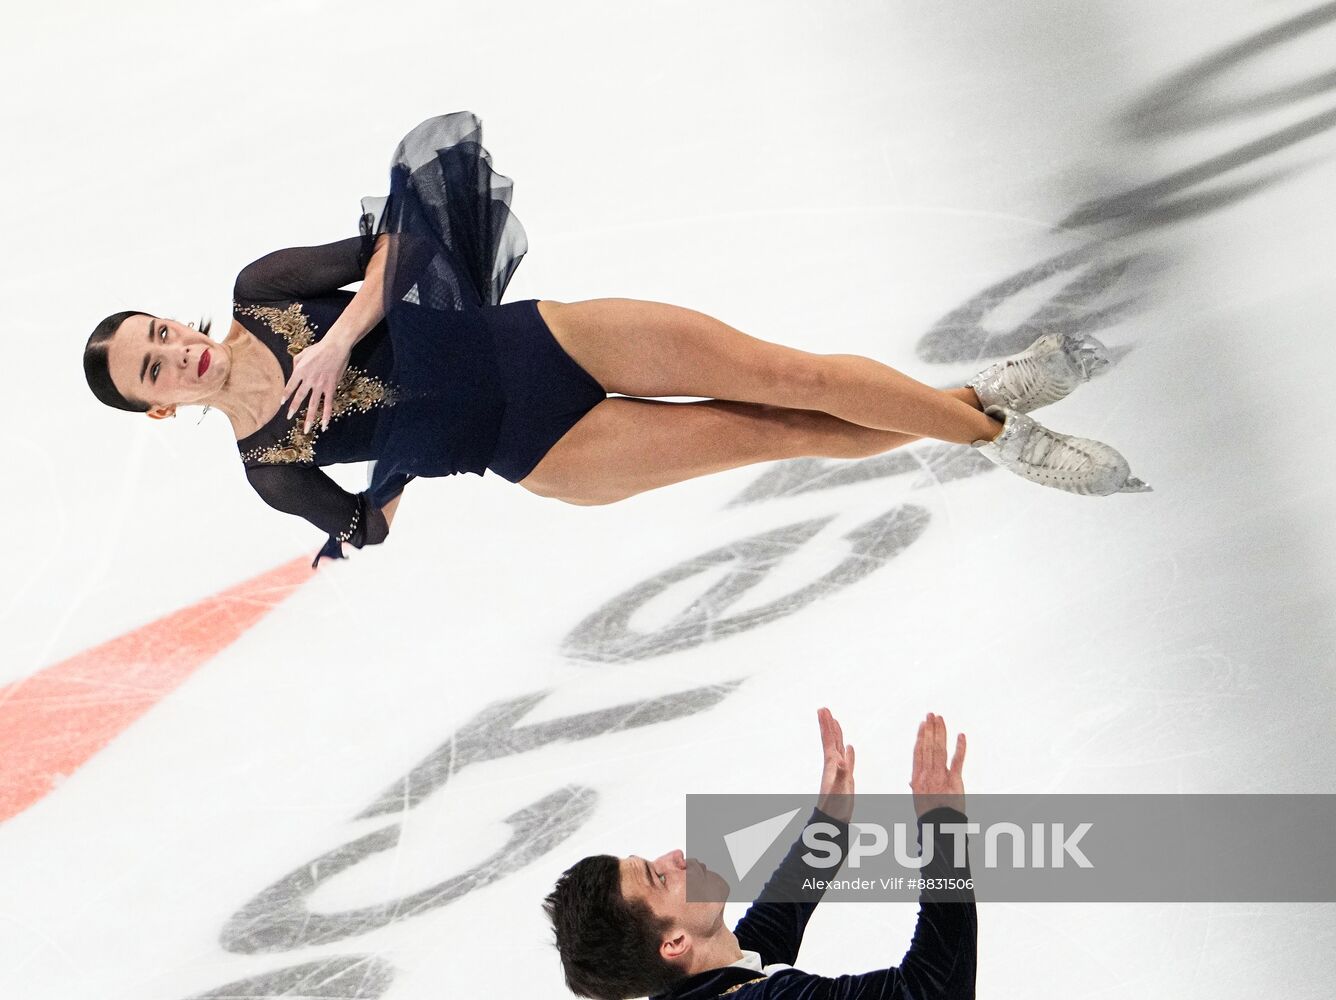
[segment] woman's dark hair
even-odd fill
[[[109,369],[109,351],[110,343],[120,325],[128,318],[139,315],[151,316],[153,314],[136,310],[128,310],[109,315],[97,324],[86,343],[83,359],[84,370],[87,382],[94,395],[103,403],[114,408],[135,412],[147,412],[150,408],[149,404],[127,398],[114,386]],[[200,321],[199,331],[207,335],[212,325],[207,318]]]
[[[645,903],[629,901],[622,895],[619,858],[609,855],[586,857],[564,872],[543,904],[552,926],[567,985],[574,994],[599,1000],[622,1000],[664,993],[685,976],[685,972],[663,959],[658,950],[666,923],[655,918]]]

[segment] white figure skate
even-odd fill
[[[1098,441],[1056,433],[1044,427],[1032,418],[1013,409],[994,406],[987,409],[988,415],[1003,422],[1003,431],[994,441],[976,441],[973,446],[992,462],[1032,482],[1080,495],[1104,496],[1120,492],[1149,492],[1152,488],[1131,475],[1127,461],[1111,446]]]
[[[966,384],[975,391],[985,411],[993,405],[1026,413],[1064,398],[1096,372],[1109,364],[1107,350],[1102,343],[1090,336],[1055,333],[1041,336],[1023,352],[998,362],[981,371]]]

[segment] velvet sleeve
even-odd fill
[[[862,974],[828,978],[787,973],[775,977],[772,990],[763,995],[777,999],[802,996],[803,1000],[972,1000],[975,996],[977,920],[973,889],[923,889],[919,898],[919,915],[911,944],[900,965]],[[921,848],[924,826],[935,825],[933,858],[919,873],[926,879],[971,879],[967,855],[961,867],[954,864],[956,839],[966,837],[964,832],[943,833],[941,824],[966,823],[965,815],[945,807],[929,811],[919,821],[919,842]]]
[[[311,566],[316,567],[321,557],[342,558],[342,542],[348,542],[357,548],[382,542],[388,536],[389,526],[381,509],[371,502],[367,492],[355,494],[347,492],[316,465],[285,465],[250,466],[246,470],[247,479],[266,503],[278,510],[303,517],[329,536],[325,546],[318,552]]]
[[[802,858],[809,851],[799,837],[734,930],[740,948],[758,952],[764,965],[779,963],[793,965],[796,961],[805,928],[825,890],[803,889],[806,879],[829,880],[832,876],[831,869],[809,866]],[[839,845],[841,858],[848,855],[848,824],[815,809],[806,824],[825,823],[833,825],[837,831],[832,842]]]

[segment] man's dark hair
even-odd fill
[[[629,901],[622,895],[619,858],[609,855],[586,857],[565,871],[543,904],[551,922],[567,985],[575,995],[603,1000],[624,1000],[664,993],[685,976],[685,972],[663,959],[658,952],[666,922],[658,920],[643,902]]]

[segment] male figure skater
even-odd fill
[[[821,894],[807,893],[807,902],[778,902],[781,886],[787,899],[806,878],[830,880],[832,871],[808,866],[801,858],[807,850],[800,837],[736,927],[731,931],[722,923],[723,902],[687,902],[687,872],[694,866],[693,878],[719,878],[677,850],[651,861],[634,855],[623,858],[606,855],[587,857],[565,872],[545,902],[569,988],[579,996],[608,1000],[648,996],[674,1000],[868,1000],[972,1000],[975,994],[976,918],[973,891],[922,891],[914,939],[899,966],[830,979],[793,969],[805,927]],[[970,879],[968,864],[954,865],[957,832],[943,832],[941,824],[965,823],[962,773],[966,738],[960,733],[948,767],[944,719],[930,712],[918,728],[911,781],[921,846],[924,826],[934,825],[934,858],[919,873],[925,878]],[[825,755],[818,805],[808,821],[835,824],[844,857],[853,800],[854,747],[844,745],[841,728],[826,708],[818,712]]]

